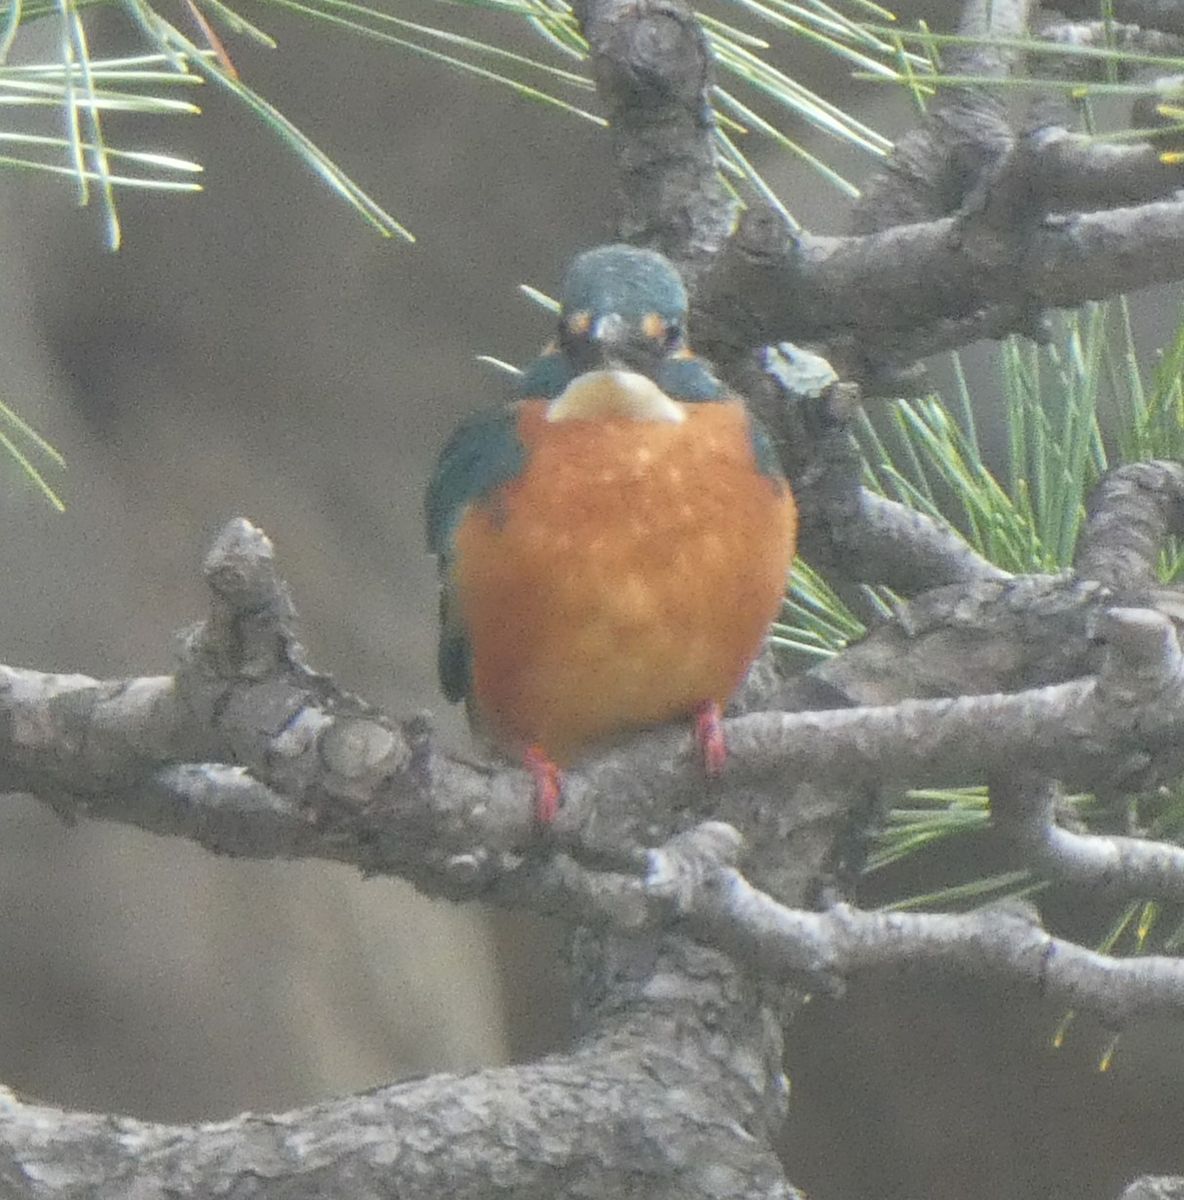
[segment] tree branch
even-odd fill
[[[1056,11],[1044,15],[1039,19],[1033,32],[1041,41],[1056,45],[1117,50],[1124,53],[1140,56],[1179,56],[1184,49],[1184,40],[1181,36],[1127,22],[1098,20],[1094,8],[1091,19],[1067,20]],[[1129,62],[1121,58],[1090,60],[1072,55],[1066,63],[1063,55],[1036,55],[1041,71],[1062,71],[1067,66],[1076,71],[1091,71],[1095,77],[1102,77],[1111,65],[1122,79],[1147,69],[1145,64]],[[1057,7],[1062,9],[1066,7],[1062,1]]]
[[[185,835],[228,853],[319,856],[354,863],[366,871],[399,874],[436,893],[471,896],[518,863],[518,851],[533,841],[529,784],[520,771],[476,766],[438,753],[423,720],[396,725],[303,666],[290,628],[287,592],[274,573],[270,544],[256,529],[239,520],[228,525],[207,561],[213,616],[190,636],[177,675],[114,683],[7,668],[0,673],[0,765],[13,785],[52,797],[58,812],[135,822],[154,831]],[[733,763],[728,780],[741,825],[746,783],[778,787],[784,778],[838,783],[979,781],[1001,769],[1040,768],[1076,787],[1138,788],[1179,771],[1184,750],[1184,664],[1171,622],[1151,610],[1112,610],[1100,624],[1110,648],[1098,677],[1011,694],[905,701],[884,707],[742,717],[727,723]],[[702,789],[685,732],[661,729],[603,755],[569,777],[555,836],[561,846],[606,844],[600,830],[613,829],[612,846],[645,841],[639,831],[659,816],[667,826],[688,795]],[[246,767],[271,791],[261,791],[227,768],[171,767],[181,752],[196,750]]]
[[[692,11],[678,0],[581,0],[575,7],[588,43],[593,76],[609,114],[622,208],[616,223],[619,237],[663,251],[679,266],[689,286],[722,245],[732,225],[735,207],[718,175],[714,140],[715,121],[710,99],[712,64],[706,39]]]
[[[724,1097],[712,1098],[710,1065],[655,1049],[648,1056],[631,1047],[458,1076],[443,1074],[293,1111],[184,1126],[159,1124],[22,1103],[9,1093],[0,1110],[3,1194],[12,1200],[63,1200],[83,1195],[100,1200],[202,1200],[214,1196],[283,1196],[288,1200],[346,1196],[353,1200],[412,1200],[635,1195],[743,1200],[796,1200],[773,1153],[754,1137],[735,1137],[736,1115]]]
[[[973,216],[943,218],[862,236],[824,237],[792,232],[773,213],[749,213],[703,283],[699,298],[697,341],[709,354],[731,361],[754,347],[788,339],[826,345],[841,377],[874,380],[910,365],[919,355],[957,347],[977,337],[1036,332],[1030,314],[1184,278],[1184,201],[1172,200],[1048,220],[1004,234],[975,223]]]
[[[902,137],[885,166],[869,179],[853,212],[852,229],[860,235],[947,215],[962,207],[969,192],[1008,151],[1013,141],[1000,97],[980,86],[943,88],[933,100],[920,127]],[[949,48],[944,66],[948,73],[1004,80],[1011,74],[1019,53],[991,42],[1019,39],[1026,33],[1031,0],[968,0],[963,4],[957,32],[964,37],[984,39],[979,45],[962,44]]]
[[[902,596],[911,596],[947,584],[1006,579],[1008,575],[975,552],[957,533],[920,512],[875,494],[863,486],[863,458],[848,426],[860,400],[858,386],[834,382],[833,371],[824,360],[787,344],[769,348],[746,369],[734,374],[736,383],[773,437],[800,508],[799,553],[823,574],[853,611],[868,616],[860,584],[884,584]]]
[[[821,913],[789,909],[752,887],[730,864],[736,845],[719,826],[705,826],[683,841],[695,840],[698,858],[653,851],[647,890],[669,904],[697,935],[723,947],[752,969],[790,979],[808,978],[812,984],[840,992],[842,983],[862,971],[932,967],[969,977],[1025,986],[1058,1004],[1093,1011],[1113,1028],[1154,1015],[1184,1017],[1184,961],[1170,955],[1115,959],[1052,937],[1039,928],[1033,914],[1010,907],[987,907],[968,914],[919,914],[860,911],[843,904]]]
[[[1075,833],[1060,827],[1056,821],[1057,806],[1062,794],[1056,784],[1036,776],[1020,776],[993,781],[990,788],[992,821],[1014,842],[1024,862],[1050,878],[1093,889],[1100,889],[1126,899],[1151,897],[1166,901],[1184,901],[1184,848],[1152,839]]]
[[[1133,24],[1149,30],[1158,30],[1184,36],[1184,10],[1178,0],[1114,0],[1112,10],[1115,21]],[[1092,18],[1097,17],[1097,8],[1092,0],[1057,0],[1056,8],[1068,16]]]
[[[1078,574],[1128,594],[1159,587],[1159,559],[1168,535],[1184,536],[1184,465],[1176,462],[1154,461],[1126,465],[1110,471],[1093,490],[1087,508],[1087,519],[1076,550],[1075,567]]]

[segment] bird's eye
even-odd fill
[[[568,331],[576,337],[581,337],[587,334],[592,324],[592,314],[585,310],[580,310],[565,316],[564,323]]]
[[[666,328],[664,338],[666,348],[671,350],[680,347],[683,341],[684,332],[681,324],[676,321],[671,321]]]

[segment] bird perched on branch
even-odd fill
[[[725,388],[686,344],[687,296],[680,277],[665,257],[651,251],[613,244],[576,257],[564,284],[557,337],[521,376],[518,402],[469,419],[451,436],[438,461],[426,497],[428,546],[437,555],[441,580],[439,670],[445,696],[466,701],[472,723],[525,763],[534,777],[537,820],[552,821],[562,794],[560,768],[617,734],[692,715],[706,770],[717,774],[726,756],[720,712],[750,667],[780,603],[795,545],[796,509],[773,447],[740,398]]]

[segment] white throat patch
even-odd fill
[[[660,421],[680,423],[686,420],[686,414],[682,406],[668,397],[652,380],[640,374],[626,370],[615,369],[588,372],[576,377],[561,394],[551,401],[546,411],[546,419],[552,422],[617,417],[638,421]]]

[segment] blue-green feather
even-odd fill
[[[553,399],[562,393],[576,375],[566,355],[560,350],[552,349],[541,354],[528,365],[517,380],[517,392],[523,398],[530,397],[548,399]]]
[[[464,422],[452,435],[439,456],[424,499],[428,549],[437,555],[441,583],[440,606],[440,633],[437,662],[442,688],[448,700],[457,701],[468,695],[471,679],[471,652],[453,591],[452,562],[456,530],[467,506],[490,495],[503,484],[517,477],[524,467],[527,452],[516,431],[517,415],[512,408],[478,414]]]
[[[596,247],[577,256],[570,265],[563,285],[562,308],[566,314],[584,311],[596,314],[615,312],[628,319],[639,319],[650,311],[669,319],[682,319],[686,314],[688,302],[685,287],[673,265],[662,255],[654,251],[622,244]]]
[[[511,407],[480,413],[464,421],[449,438],[438,459],[426,493],[425,508],[428,549],[437,555],[448,556],[452,536],[465,507],[521,473],[526,459],[526,450],[517,433],[517,414]]]
[[[760,421],[752,412],[748,411],[750,439],[757,467],[760,472],[773,479],[783,481],[785,477],[782,462],[771,436]]]
[[[664,392],[674,399],[685,402],[705,402],[721,400],[726,397],[726,390],[703,359],[692,357],[666,358],[660,363],[655,381]]]

